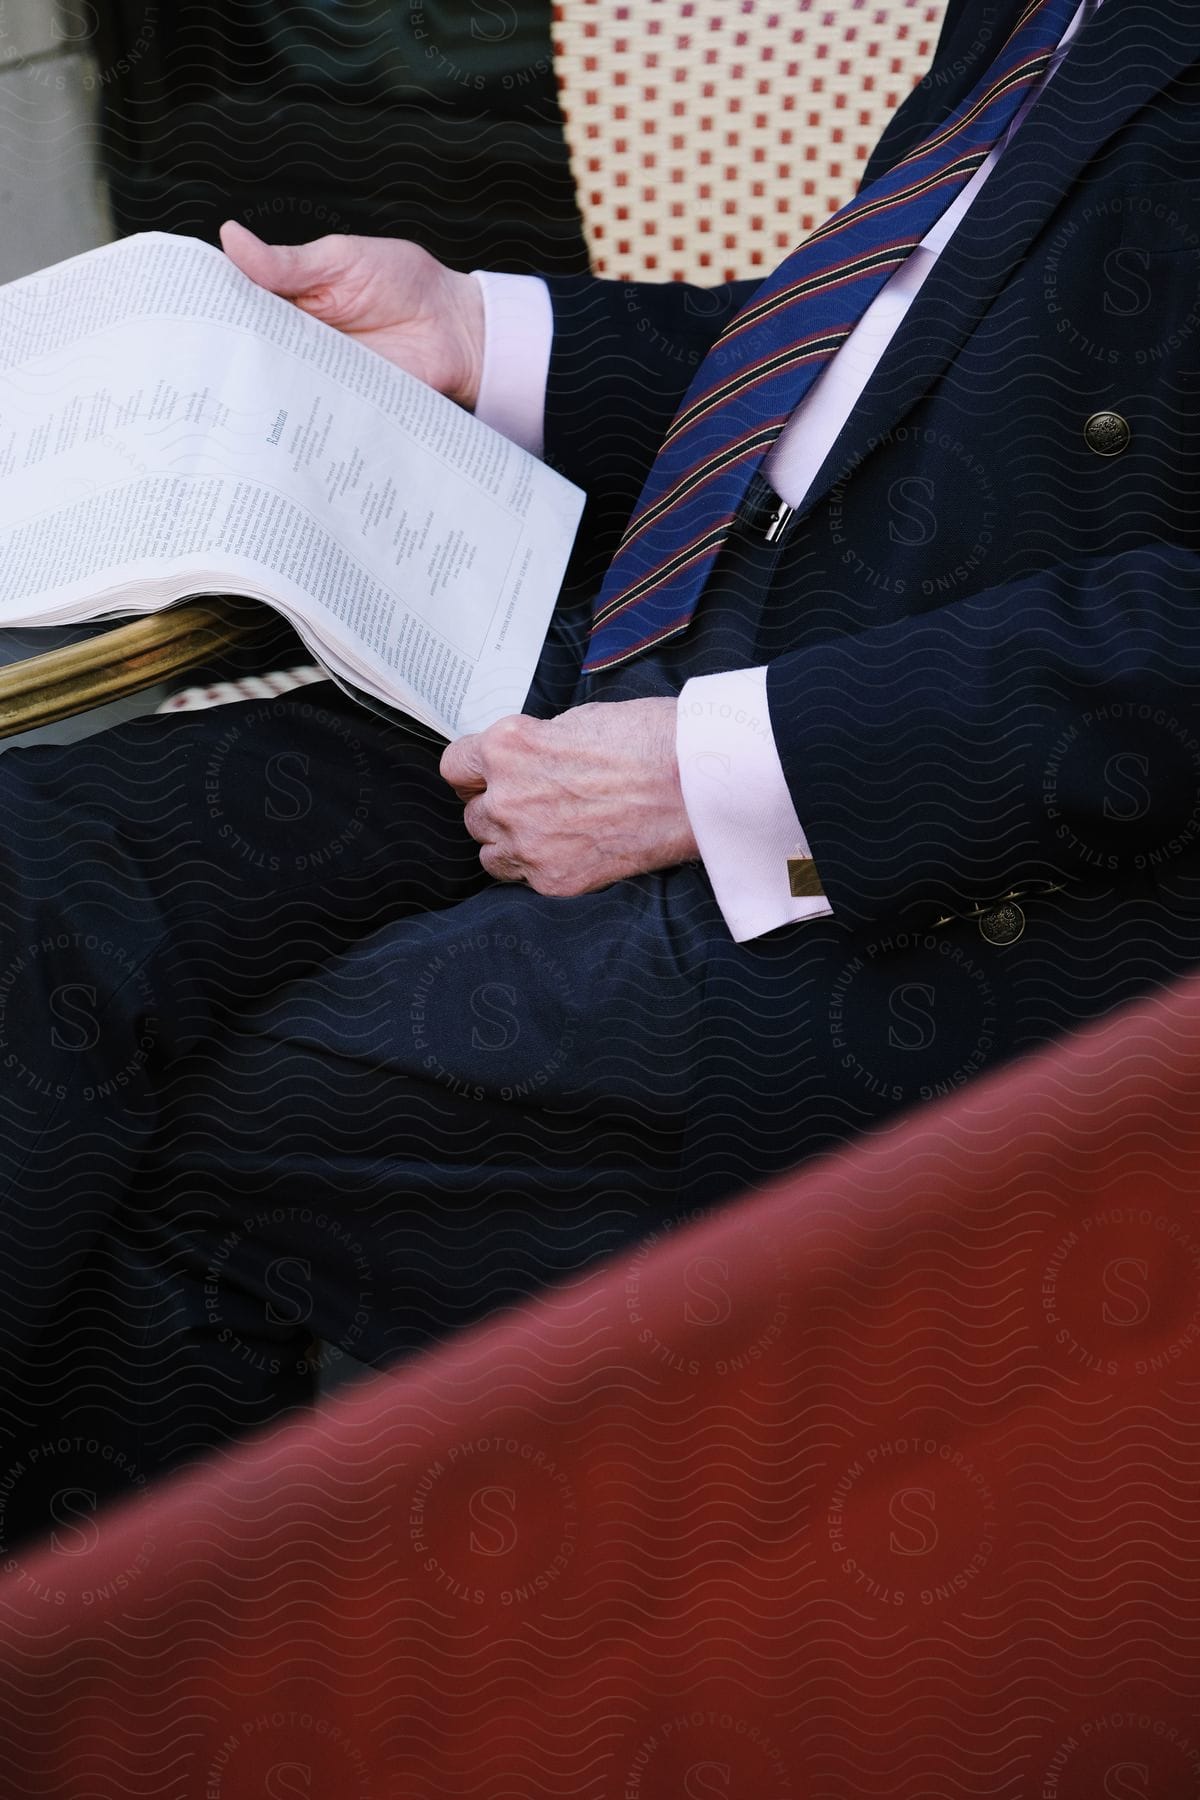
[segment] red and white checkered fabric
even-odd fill
[[[763,274],[854,193],[862,166],[892,112],[929,67],[947,0],[554,0],[555,60],[577,191],[594,272],[618,279],[718,281]]]
[[[304,686],[329,679],[319,667],[303,665],[284,671],[275,671],[264,675],[219,682],[205,687],[195,686],[183,689],[171,696],[155,709],[160,713],[199,710],[243,701],[270,699]]]

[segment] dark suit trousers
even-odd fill
[[[697,1066],[699,988],[711,938],[724,930],[701,870],[691,865],[568,902],[488,880],[437,765],[442,745],[357,707],[330,682],[277,700],[135,722],[80,745],[13,750],[0,757],[4,827],[0,897],[0,1185],[4,1250],[0,1275],[0,1545],[13,1542],[76,1494],[109,1495],[266,1419],[310,1390],[320,1356],[382,1363],[627,1243],[678,1214],[681,1133]],[[570,703],[579,664],[577,617],[564,607],[544,653],[530,708],[551,713]]]

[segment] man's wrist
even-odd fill
[[[678,752],[678,698],[666,698],[654,703],[661,719],[660,737],[657,749],[657,763],[663,771],[663,778],[670,795],[671,808],[677,815],[676,825],[664,850],[664,866],[699,860],[700,852],[686,803],[681,779]]]
[[[459,358],[461,373],[449,397],[468,410],[476,410],[481,386],[486,350],[486,310],[481,285],[469,275],[446,268],[444,272],[447,309],[460,347]]]

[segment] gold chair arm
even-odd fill
[[[0,739],[46,725],[151,687],[177,673],[202,663],[249,635],[264,622],[264,609],[246,601],[209,599],[173,606],[76,643],[0,668]]]

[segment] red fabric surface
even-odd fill
[[[1194,982],[830,1161],[513,1314],[124,1510],[64,1530],[5,1577],[0,1690],[10,1795],[208,1800],[261,1796],[626,1800],[953,1795],[1174,1800],[1200,1792],[1200,1106],[1200,985]]]

